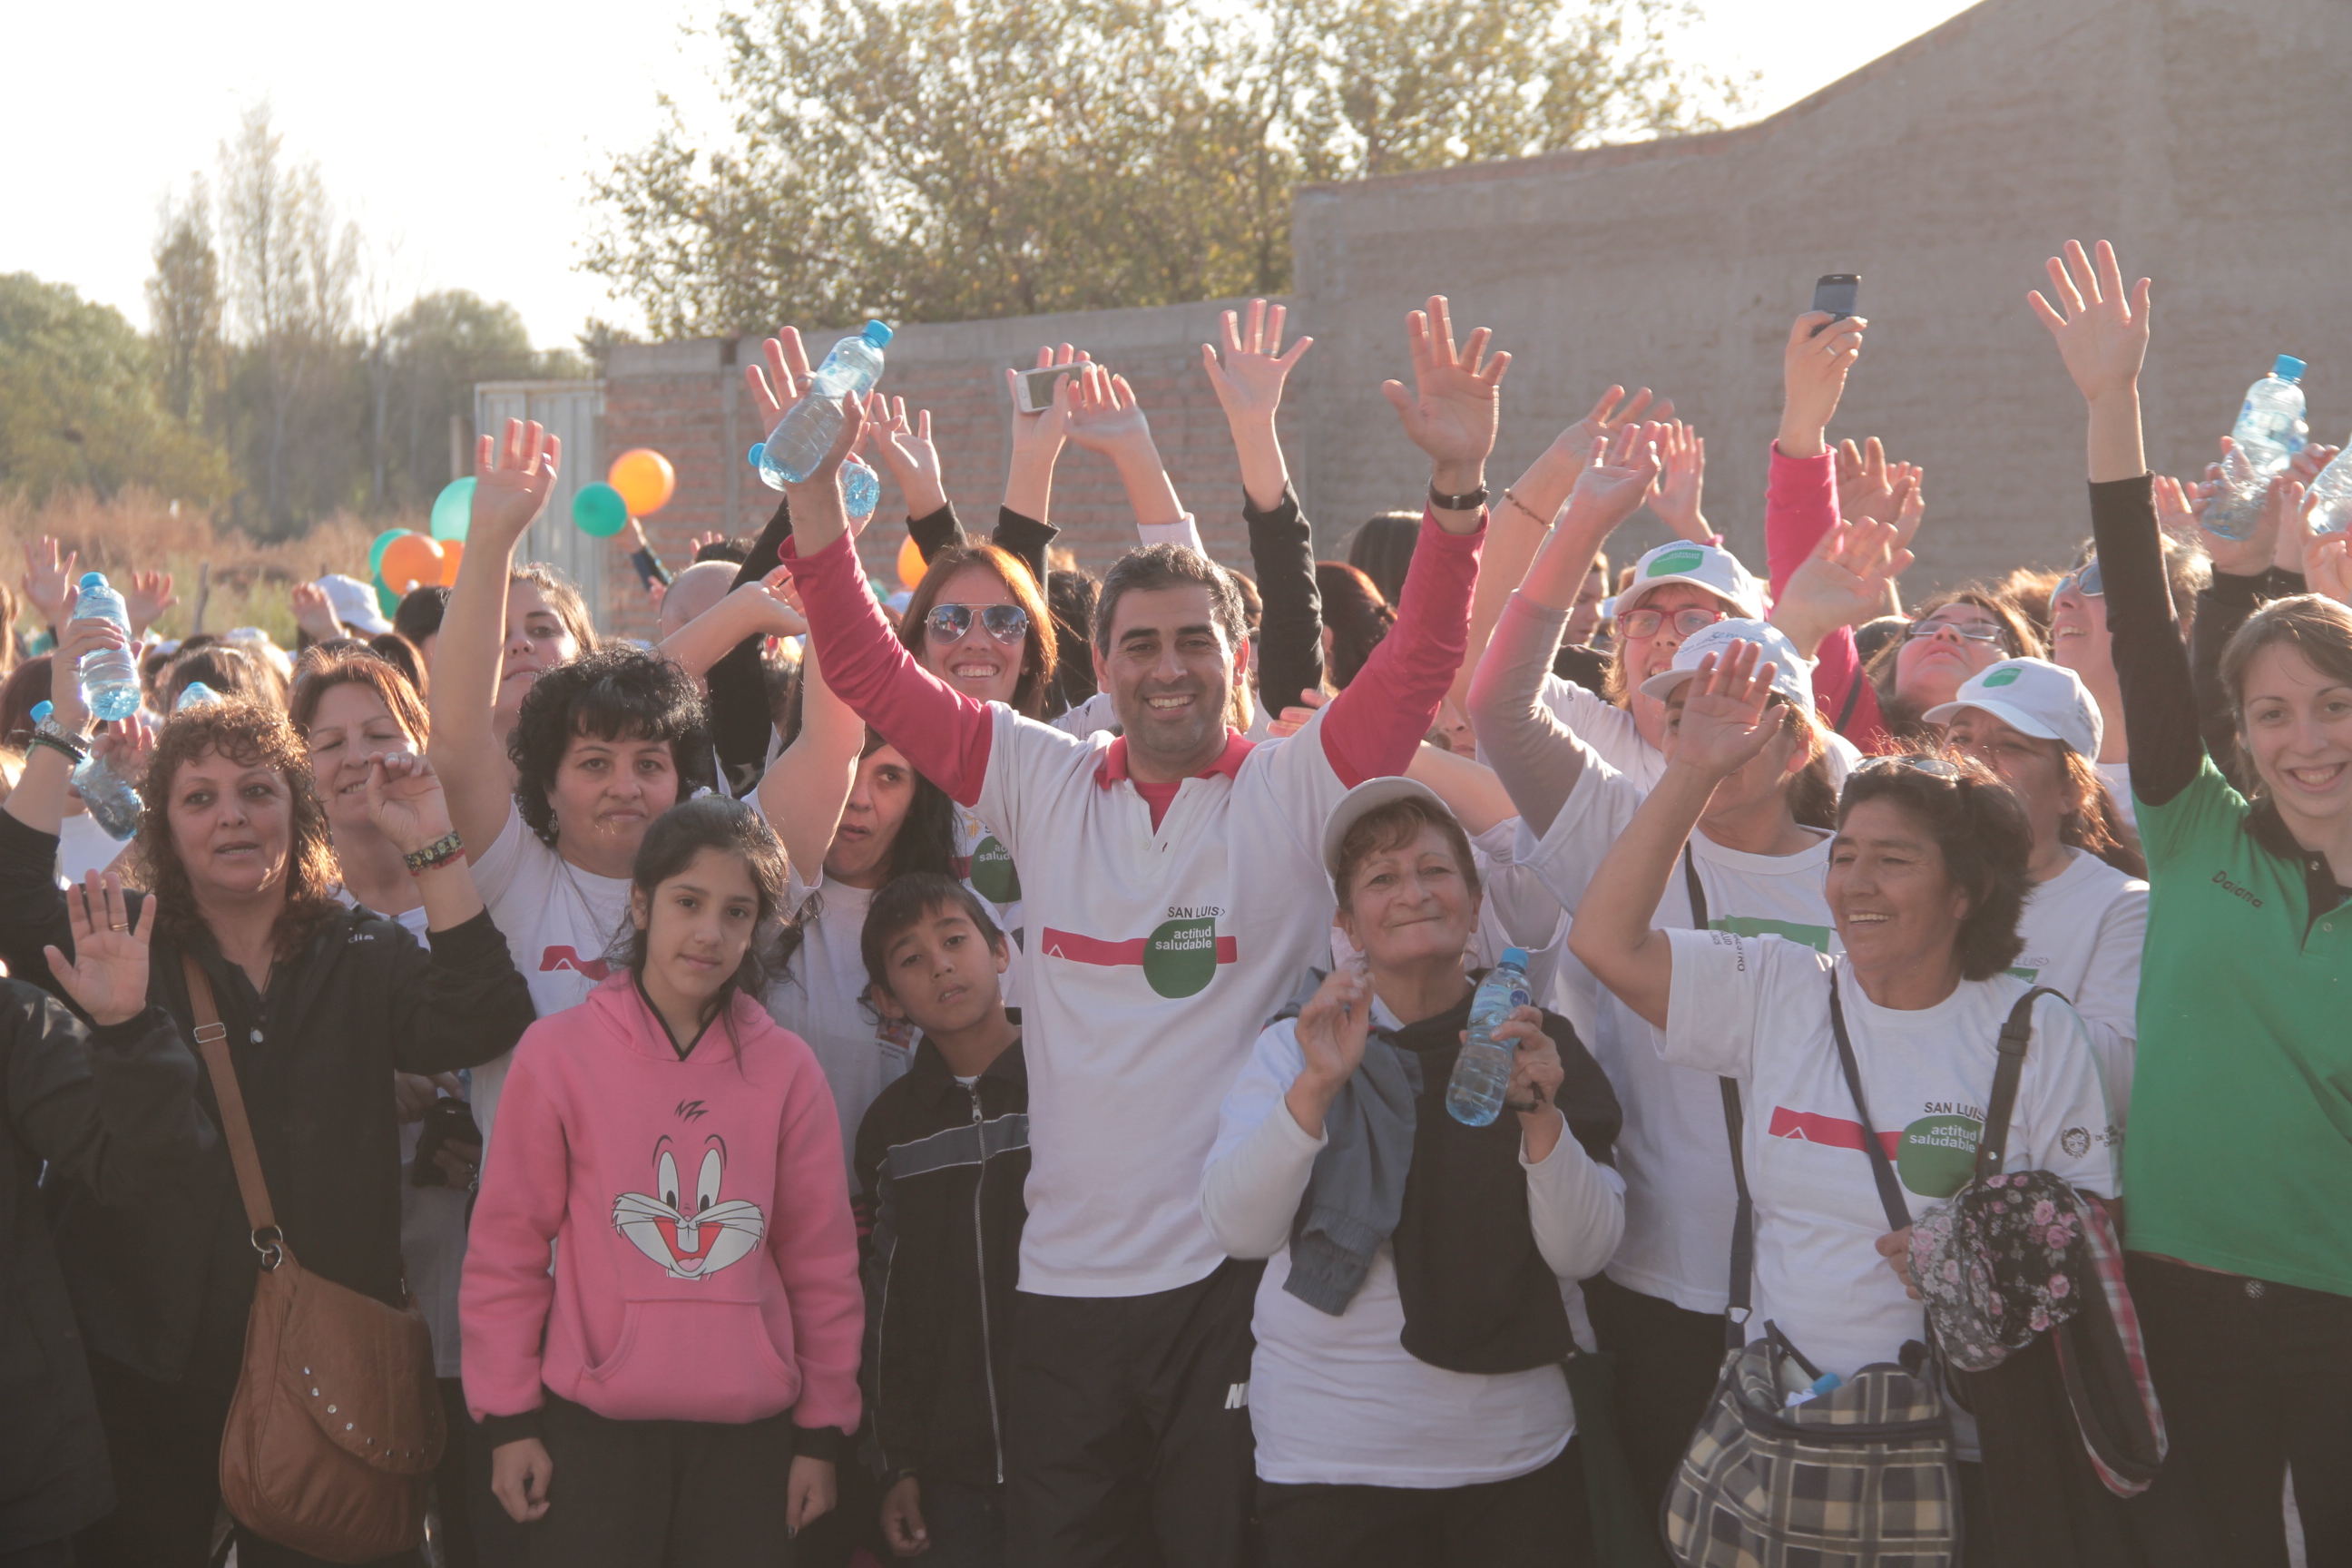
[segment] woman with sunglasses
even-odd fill
[[[2028,889],[2032,834],[2015,794],[1973,760],[1899,754],[1868,761],[1843,786],[1823,887],[1837,941],[1831,952],[1771,931],[1654,929],[1657,910],[1678,877],[1683,847],[1721,787],[1784,734],[1770,700],[1777,671],[1748,643],[1702,659],[1683,704],[1673,758],[1594,875],[1569,937],[1571,950],[1627,1008],[1655,1029],[1655,1050],[1669,1064],[1739,1079],[1745,1106],[1741,1155],[1755,1210],[1751,1338],[1771,1322],[1818,1369],[1849,1379],[1864,1364],[1892,1361],[1922,1332],[1921,1309],[1907,1287],[1909,1226],[1891,1231],[1864,1140],[1889,1139],[1897,1188],[1914,1218],[1969,1181],[2006,1019],[2029,985],[2006,971],[2021,951],[2016,921]],[[2086,1029],[2067,1002],[2047,995],[2036,1001],[2007,1148],[2006,1169],[2051,1170],[2085,1193],[2114,1196],[2116,1139]],[[1860,1104],[1841,1064],[1841,1032],[1859,1070]],[[1975,1466],[1963,1465],[1962,1497],[1975,1512]]]

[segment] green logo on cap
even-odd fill
[[[1705,557],[1699,549],[1694,547],[1672,551],[1656,557],[1651,563],[1645,575],[1650,578],[1696,570],[1704,564]]]
[[[1984,688],[1996,688],[2012,684],[2020,679],[2022,672],[2019,668],[2012,666],[1988,673],[1980,683]]]

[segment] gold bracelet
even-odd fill
[[[1505,499],[1542,527],[1548,530],[1552,526],[1551,522],[1537,514],[1507,487],[1504,491]]]

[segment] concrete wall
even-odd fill
[[[2316,433],[2337,438],[2352,421],[2352,238],[2333,176],[2352,163],[2352,119],[2336,110],[2352,44],[2348,0],[1990,0],[1768,121],[1726,133],[1305,189],[1297,196],[1295,329],[1317,337],[1285,405],[1285,444],[1326,554],[1370,513],[1418,503],[1427,473],[1377,387],[1408,373],[1402,317],[1433,292],[1448,293],[1460,328],[1489,324],[1513,356],[1492,483],[1504,485],[1611,381],[1666,390],[1709,439],[1708,516],[1759,568],[1766,449],[1778,421],[1780,347],[1820,272],[1860,271],[1871,336],[1832,435],[1881,435],[1895,455],[1927,465],[1931,505],[1911,590],[2063,558],[2085,531],[2080,402],[2023,297],[2063,239],[2113,237],[2130,269],[2157,279],[2156,336],[2146,381],[2152,462],[2188,474],[2209,459],[2246,385],[2283,350],[2306,357]],[[951,495],[968,523],[984,531],[1002,489],[1010,405],[1001,374],[1045,342],[1077,342],[1135,382],[1179,489],[1221,559],[1243,563],[1235,461],[1198,356],[1227,301],[1159,309],[908,327],[892,344],[883,389],[932,409]],[[757,529],[773,503],[741,458],[756,430],[733,363],[758,345],[711,341],[615,350],[608,377],[604,451],[656,446],[679,467],[679,499],[650,523],[666,560],[680,562],[690,531]],[[1108,464],[1075,448],[1063,457],[1053,511],[1081,560],[1098,568],[1129,539],[1129,517]],[[608,621],[628,628],[650,620],[625,569],[609,572]],[[868,565],[885,574],[899,534],[878,529]],[[1640,519],[1619,548],[1656,542],[1660,525]]]

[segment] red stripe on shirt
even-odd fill
[[[1858,1121],[1776,1106],[1768,1131],[1769,1135],[1864,1152],[1864,1129]],[[1897,1154],[1901,1134],[1897,1132],[1883,1132],[1878,1135],[1890,1160]]]
[[[1045,955],[1100,966],[1140,965],[1144,962],[1148,938],[1136,938],[1122,942],[1112,942],[1048,927],[1041,932],[1041,952]],[[1237,939],[1228,935],[1216,938],[1215,959],[1220,965],[1238,963]]]

